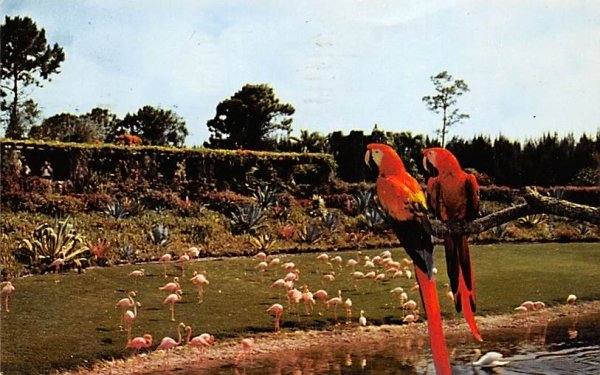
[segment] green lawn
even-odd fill
[[[253,258],[228,258],[196,261],[190,264],[182,281],[183,301],[176,305],[176,322],[170,322],[168,308],[161,303],[166,295],[157,288],[171,280],[162,276],[162,265],[156,264],[90,269],[84,274],[44,275],[14,280],[16,291],[11,300],[11,312],[1,314],[1,369],[4,374],[47,373],[57,369],[72,368],[99,360],[122,357],[132,353],[124,350],[127,335],[119,330],[119,315],[114,306],[130,290],[138,290],[138,299],[142,304],[134,331],[135,336],[151,332],[157,345],[164,336],[175,337],[177,324],[181,321],[192,326],[195,334],[210,332],[220,339],[242,336],[249,332],[272,331],[273,318],[265,311],[271,304],[279,301],[279,292],[269,287],[275,278],[284,277],[284,271],[270,269],[262,276],[255,268],[259,261]],[[600,299],[600,243],[550,244],[473,245],[472,251],[477,281],[478,314],[483,315],[508,312],[525,300],[543,300],[548,306],[563,303],[568,294],[574,293],[582,300]],[[396,323],[402,319],[402,311],[389,291],[397,285],[409,290],[415,280],[397,279],[380,282],[362,280],[356,292],[348,269],[344,267],[342,271],[336,271],[336,280],[325,288],[331,296],[342,290],[343,299],[352,298],[354,318],[358,318],[359,310],[364,309],[371,324]],[[282,255],[282,260],[294,262],[301,272],[299,286],[306,283],[313,292],[323,287],[320,277],[330,268],[316,259],[318,254]],[[313,328],[326,329],[333,325],[332,311],[321,316],[299,316],[285,312],[283,329]],[[210,281],[203,304],[198,305],[195,290],[189,280],[193,270],[206,271]],[[447,279],[442,248],[437,248],[436,261],[440,294]],[[133,269],[145,268],[146,276],[136,284],[128,275]],[[331,254],[341,255],[345,262],[357,256],[356,251]],[[446,316],[454,316],[449,302],[441,296]],[[398,260],[405,256],[401,249],[393,249],[393,257]],[[180,271],[174,264],[168,267],[171,276],[180,275]],[[381,251],[369,250],[361,254],[373,257]],[[418,292],[409,292],[410,297],[418,300]],[[342,307],[337,313],[341,318],[345,313]]]

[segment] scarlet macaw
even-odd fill
[[[406,170],[400,158],[394,150],[389,146],[381,144],[368,144],[365,156],[365,163],[378,167],[379,173],[376,183],[377,196],[381,205],[388,215],[391,226],[408,254],[414,262],[416,275],[422,300],[427,314],[428,326],[434,364],[438,374],[451,374],[451,370],[442,324],[439,300],[435,280],[433,276],[433,244],[430,236],[424,228],[428,223],[426,218],[427,206],[425,195],[419,184]]]
[[[437,217],[444,222],[472,220],[476,217],[479,206],[479,186],[475,177],[471,174],[464,172],[455,156],[448,150],[441,148],[429,148],[424,150],[423,164],[425,169],[434,175],[427,181],[428,202]],[[447,233],[444,240],[447,267],[452,292],[453,292],[456,311],[462,311],[475,339],[482,342],[480,334],[473,315],[476,310],[475,283],[474,271],[471,262],[467,235]]]

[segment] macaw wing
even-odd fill
[[[479,190],[479,185],[474,175],[467,173],[466,176],[465,186],[467,202],[466,213],[466,220],[474,220],[478,215],[480,200]]]
[[[378,182],[377,194],[381,205],[393,219],[401,221],[410,220],[417,216],[424,216],[427,212],[426,198],[423,192],[417,184],[418,190],[415,190],[413,186],[407,185],[401,178],[380,178]]]
[[[432,210],[435,217],[441,217],[441,206],[440,202],[441,194],[441,186],[438,178],[434,177],[430,177],[427,183],[427,203],[431,210]]]

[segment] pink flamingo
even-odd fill
[[[335,275],[332,273],[328,274],[325,274],[322,278],[323,285],[325,285],[325,283],[330,283],[334,281],[335,279]]]
[[[49,265],[49,269],[50,268],[54,267],[55,271],[54,270],[55,276],[55,283],[59,283],[60,281],[60,276],[62,269],[63,265],[65,264],[65,260],[61,258],[57,258]]]
[[[172,282],[170,282],[161,287],[159,287],[159,290],[173,293],[177,291],[177,290],[181,290],[181,287],[179,283],[179,279],[178,277],[174,277]]]
[[[356,271],[355,270],[355,268],[359,263],[360,262],[355,259],[349,259],[346,264],[346,267],[351,268],[352,272]]]
[[[4,303],[4,308],[6,312],[9,312],[9,297],[14,293],[15,289],[15,288],[12,283],[13,282],[7,281],[0,291],[0,298]]]
[[[409,324],[413,323],[419,320],[419,315],[418,310],[416,310],[412,313],[408,314],[403,318],[403,322]]]
[[[209,285],[209,282],[205,275],[205,274],[194,271],[194,276],[190,279],[192,282],[196,287],[198,291],[198,297],[199,299],[198,304],[199,304],[203,303],[204,291],[204,285]]]
[[[340,271],[342,270],[342,265],[343,261],[342,257],[338,255],[332,258],[332,262],[335,263],[335,264]]]
[[[177,263],[180,264],[182,271],[182,272],[181,276],[184,277],[185,275],[185,266],[190,260],[190,256],[187,254],[183,254],[177,259]]]
[[[261,261],[266,261],[267,259],[267,255],[266,253],[261,251],[254,256],[255,258],[260,260]]]
[[[238,366],[242,359],[243,359],[248,355],[250,354],[254,345],[254,340],[251,338],[245,338],[241,340],[240,345],[241,350],[240,351],[235,360],[235,364]]]
[[[183,291],[179,290],[174,293],[168,295],[163,302],[163,304],[170,304],[171,321],[175,321],[174,312],[174,307],[175,303],[180,302],[182,299],[182,292]]]
[[[278,299],[281,300],[281,291],[287,288],[286,283],[284,279],[277,279],[276,281],[272,283],[271,288],[275,288],[279,290],[278,295]]]
[[[170,337],[164,337],[159,345],[155,350],[161,350],[165,351],[165,363],[162,365],[166,368],[169,364],[169,355],[170,351],[181,344],[182,338],[181,328],[187,326],[182,322],[177,326],[178,340],[176,341]]]
[[[132,271],[132,272],[128,274],[128,276],[134,278],[134,284],[137,286],[138,279],[140,279],[144,277],[145,275],[145,271],[142,267],[142,269]]]
[[[321,289],[320,289],[313,293],[313,297],[321,301],[323,303],[322,304],[326,306],[326,302],[328,299],[328,294],[325,290]],[[322,308],[321,306],[319,313],[318,311],[318,315],[322,316]]]
[[[166,278],[168,277],[167,272],[167,267],[168,263],[170,263],[172,259],[172,255],[170,253],[166,253],[160,257],[159,261],[163,264],[164,272],[164,277]]]
[[[186,329],[187,335],[186,344],[193,346],[198,348],[198,361],[200,362],[201,352],[207,347],[213,344],[215,340],[214,336],[207,333],[204,333],[198,336],[191,338],[192,328],[191,326],[186,326],[185,331]]]
[[[352,274],[352,277],[354,281],[354,289],[357,290],[358,290],[358,281],[365,278],[365,274],[362,272],[358,271],[354,271]]]
[[[65,262],[65,260],[61,258],[57,258],[49,265],[49,269],[50,267],[54,267],[55,269],[55,273],[60,273],[63,266],[64,266]]]
[[[127,309],[134,306],[136,303],[134,299],[136,296],[136,292],[132,291],[128,293],[128,297],[120,299],[117,303],[116,302],[115,308]],[[124,323],[123,318],[125,311],[124,311],[120,313],[121,319],[121,332],[123,329],[123,325]]]
[[[135,302],[134,301],[133,306],[134,311],[128,310],[122,315],[122,320],[124,323],[125,328],[127,332],[127,336],[129,341],[131,338],[131,334],[134,322],[137,318],[138,314],[137,308],[141,306],[140,302]]]
[[[288,300],[288,304],[290,308],[290,311],[295,311],[299,316],[298,305],[302,299],[302,292],[295,288],[291,288],[293,289],[288,290],[287,294]]]
[[[148,348],[152,345],[153,339],[151,335],[149,334],[145,334],[141,337],[136,337],[132,339],[129,339],[125,348],[128,349],[133,349],[137,352],[136,353],[142,349],[144,349]]]
[[[188,254],[190,258],[197,258],[200,254],[200,249],[194,246],[189,248],[186,253]]]
[[[265,311],[273,313],[275,316],[275,320],[274,327],[275,331],[279,331],[280,325],[280,321],[283,314],[284,309],[282,305],[277,303],[272,305]]]
[[[347,298],[345,302],[344,302],[346,314],[346,324],[351,324],[352,312],[351,307],[352,309],[352,300],[349,298]]]
[[[261,282],[264,278],[264,274],[266,271],[268,267],[268,263],[266,261],[262,261],[254,268],[256,269],[260,272],[261,278]]]
[[[315,300],[312,292],[310,292],[307,285],[303,285],[302,298],[303,303],[304,301],[306,315],[311,315],[313,311],[316,302]]]
[[[143,337],[136,337],[132,339],[129,339],[125,348],[126,349],[133,349],[137,355],[141,349],[145,349],[149,348],[152,344],[153,343],[153,339],[151,335],[149,334],[144,334]],[[135,373],[135,368],[134,366],[133,373]]]
[[[331,305],[335,306],[334,307],[334,319],[337,324],[337,310],[338,306],[342,304],[343,302],[341,295],[341,290],[338,290],[338,296],[332,298],[325,302],[328,310]]]
[[[274,258],[270,260],[269,265],[271,268],[272,266],[274,270],[274,274],[275,276],[277,275],[277,271],[278,267],[281,263],[281,262],[280,258]]]

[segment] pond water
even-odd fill
[[[452,354],[453,374],[600,374],[600,312],[586,315],[562,317],[543,324],[536,322],[525,328],[505,328],[484,332],[485,341],[477,345],[470,337],[451,335],[447,337],[449,350]],[[325,347],[316,346],[307,350],[279,352],[275,355],[258,354],[253,356],[236,367],[230,364],[213,366],[209,360],[201,370],[197,367],[173,369],[171,373],[186,374],[276,375],[283,374],[299,375],[338,374],[435,374],[428,345],[427,338],[405,338],[391,339],[378,342],[345,342]],[[489,368],[476,368],[471,365],[475,348],[479,348],[484,353],[491,350],[501,352],[510,363],[503,367]]]

